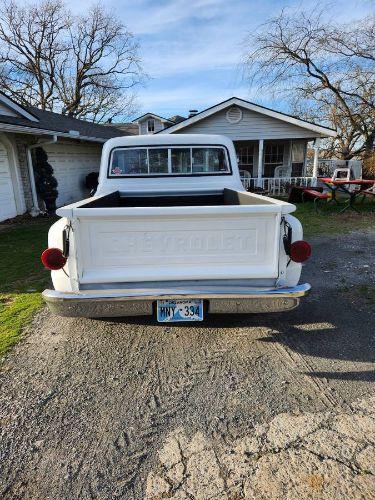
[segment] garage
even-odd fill
[[[58,183],[58,197],[56,201],[57,208],[87,197],[90,191],[84,186],[87,174],[99,171],[102,145],[109,139],[128,134],[126,132],[108,124],[104,125],[90,122],[33,107],[21,106],[0,91],[0,221],[14,217],[27,211],[34,216],[44,210],[44,203],[35,184],[35,173],[34,169],[35,149],[39,147],[43,148],[54,171],[54,175]]]
[[[59,194],[56,203],[58,207],[74,202],[89,196],[89,193],[85,186],[85,177],[91,172],[99,172],[101,152],[101,145],[88,143],[80,144],[66,141],[61,143],[45,145],[43,148],[46,152],[48,156],[48,161],[54,169],[54,175],[58,183],[58,190]]]
[[[17,209],[16,205],[14,189],[11,175],[9,158],[8,153],[6,148],[2,142],[0,142],[0,221],[17,216]]]

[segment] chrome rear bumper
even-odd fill
[[[148,315],[153,315],[153,305],[157,299],[166,299],[199,298],[207,300],[208,306],[208,313],[214,314],[223,313],[255,313],[278,312],[291,310],[298,306],[300,298],[308,293],[311,287],[308,283],[293,287],[254,289],[247,287],[223,287],[219,288],[214,286],[196,287],[187,289],[179,288],[139,289],[133,291],[129,290],[87,290],[76,292],[61,292],[54,290],[45,290],[42,295],[52,312],[58,315],[73,317],[106,317]]]

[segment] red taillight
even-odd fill
[[[290,253],[290,257],[294,262],[301,263],[307,260],[311,255],[311,248],[310,244],[305,241],[299,240],[301,241],[296,241],[291,244]]]
[[[60,249],[56,248],[48,248],[42,253],[41,258],[43,264],[47,269],[52,270],[58,270],[64,267],[67,260]]]

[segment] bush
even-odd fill
[[[45,204],[47,212],[51,215],[55,213],[56,209],[56,200],[58,196],[58,191],[57,189],[58,183],[56,179],[53,175],[54,172],[52,167],[48,162],[48,155],[41,146],[35,149],[34,173],[35,177],[35,182],[38,195],[41,197]]]

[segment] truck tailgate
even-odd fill
[[[280,231],[280,207],[271,205],[265,207],[259,206],[196,207],[124,209],[111,214],[107,209],[76,209],[73,219],[73,226],[77,243],[77,278],[80,283],[117,283],[121,282],[250,278],[277,278]]]
[[[121,282],[250,278],[277,278],[279,249],[281,209],[278,205],[258,206],[196,207],[127,208],[114,211],[106,209],[76,209],[73,217],[75,236],[77,240],[77,276],[80,283],[117,283]]]

